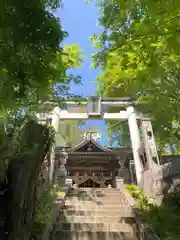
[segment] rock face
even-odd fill
[[[125,196],[120,190],[111,188],[99,188],[95,189],[91,188],[81,188],[70,191],[66,198],[64,208],[60,210],[58,222],[56,224],[54,233],[51,240],[63,239],[61,240],[98,240],[137,240],[136,233],[136,222],[133,216],[133,214]]]

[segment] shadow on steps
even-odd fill
[[[65,205],[63,210],[60,211],[58,219],[53,231],[49,240],[137,240],[135,232],[135,221],[130,210],[124,201],[124,197],[120,191],[116,191],[117,189],[112,190],[98,189],[77,189],[70,192],[67,196]],[[112,194],[110,199],[107,201],[109,194]],[[123,206],[120,205],[124,202]]]

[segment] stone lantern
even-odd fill
[[[116,188],[121,189],[124,183],[124,169],[125,171],[124,162],[126,161],[121,160],[119,156],[118,159],[119,160],[118,163],[120,167],[119,166],[118,175],[116,178]]]
[[[68,154],[65,150],[64,148],[61,154],[60,160],[61,164],[61,166],[65,166],[66,162],[67,164]]]
[[[57,182],[59,186],[65,185],[65,181],[67,176],[67,170],[65,166],[65,165],[67,162],[68,157],[68,153],[67,153],[64,148],[62,152],[61,151],[59,162],[60,162],[59,166],[56,171],[56,176]]]

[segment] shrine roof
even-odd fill
[[[104,152],[108,153],[106,152],[110,153],[114,153],[113,152],[111,149],[107,148],[106,148],[103,146],[99,144],[94,140],[92,138],[90,139],[86,139],[81,142],[75,146],[74,147],[66,148],[65,149],[66,151],[70,153],[77,152],[84,152],[93,153],[97,152],[102,153]],[[64,148],[57,147],[56,149],[57,151],[62,149]]]

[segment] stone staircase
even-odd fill
[[[63,209],[60,213],[58,220],[55,227],[55,233],[51,240],[137,240],[136,235],[136,222],[133,216],[132,211],[123,193],[119,189],[107,188],[99,188],[95,189],[91,188],[81,188],[70,191],[66,198],[65,205]]]

